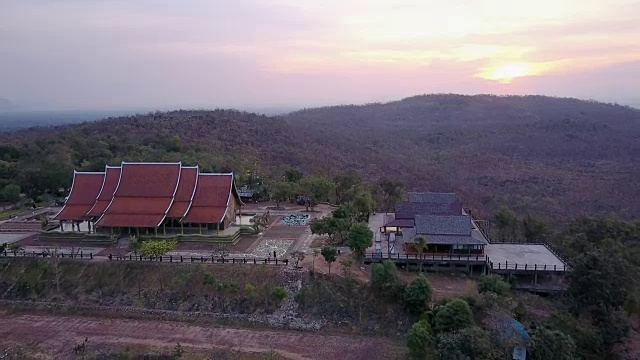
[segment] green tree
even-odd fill
[[[329,274],[330,274],[331,264],[336,261],[337,255],[337,249],[334,247],[326,245],[322,247],[321,254],[326,262],[327,262],[329,270]]]
[[[539,240],[546,235],[550,234],[550,230],[548,224],[542,219],[538,217],[530,215],[526,216],[522,223],[522,227],[523,235],[527,242],[534,242]]]
[[[349,247],[360,259],[364,256],[366,249],[373,245],[373,232],[371,231],[366,223],[359,223],[352,225],[350,229],[347,234],[347,239],[346,243]]]
[[[435,325],[435,329],[438,333],[449,332],[462,329],[469,327],[473,324],[473,313],[467,302],[461,299],[454,299],[443,306],[437,307],[434,321]]]
[[[383,205],[385,210],[388,211],[392,210],[397,202],[401,199],[403,194],[404,186],[401,182],[386,178],[382,178],[378,183],[378,187],[382,194],[383,198]]]
[[[633,288],[635,281],[632,275],[634,271],[624,259],[620,259],[614,252],[607,250],[599,250],[581,255],[574,261],[572,270],[568,275],[569,282],[567,292],[573,312],[578,313],[585,310],[589,311],[595,308],[600,308],[607,313],[622,308]]]
[[[504,358],[504,354],[500,354],[498,350],[493,346],[489,334],[483,329],[476,327],[471,327],[439,335],[437,343],[438,347],[438,355],[440,360],[460,360],[464,359],[483,360],[492,360]]]
[[[338,204],[353,201],[353,189],[360,186],[364,182],[361,176],[358,172],[353,170],[351,170],[338,174],[334,179],[336,196],[336,200]]]
[[[422,236],[416,236],[414,239],[414,246],[416,250],[418,256],[420,260],[419,267],[419,272],[422,272],[423,262],[423,254],[427,246],[426,239]]]
[[[139,253],[143,256],[157,257],[165,254],[176,249],[177,243],[176,241],[166,240],[147,240],[149,241],[144,241],[140,244],[140,248]]]
[[[538,327],[532,332],[528,350],[529,356],[531,360],[546,360],[550,359],[559,360],[576,360],[576,345],[573,339],[569,335],[557,330],[551,330],[544,327]]]
[[[419,314],[424,311],[431,300],[432,296],[432,287],[429,281],[423,274],[419,274],[408,284],[404,291],[403,298],[405,305],[409,311],[415,314]]]
[[[422,359],[433,358],[434,350],[435,340],[432,333],[431,328],[427,320],[423,319],[413,324],[406,336],[406,343],[410,353],[410,358],[415,359]]]
[[[303,176],[302,172],[297,169],[290,168],[292,169],[289,169],[285,170],[284,175],[285,180],[290,183],[296,183],[300,182],[301,179],[302,181]]]
[[[286,201],[295,195],[294,192],[294,186],[288,182],[281,181],[274,184],[272,191],[272,199],[276,201],[276,205],[279,209],[280,203]]]
[[[372,197],[371,192],[366,189],[355,189],[355,194],[351,203],[356,212],[358,221],[368,221],[370,214],[375,208],[375,202]]]
[[[498,232],[498,237],[504,240],[507,235],[515,238],[518,224],[518,220],[515,214],[509,208],[505,207],[500,207],[495,213],[493,219],[496,225]]]
[[[331,181],[326,178],[317,176],[303,178],[300,182],[300,189],[308,199],[307,204],[308,207],[314,208],[318,201],[328,201],[329,197],[335,186]]]
[[[380,291],[385,291],[394,290],[398,285],[400,281],[399,278],[396,265],[391,261],[387,260],[380,263],[376,263],[372,265],[371,272],[371,286],[376,289]]]
[[[19,185],[13,184],[9,184],[5,186],[0,191],[0,199],[13,203],[17,202],[20,198],[21,189]]]
[[[493,274],[488,275],[484,275],[479,279],[478,284],[478,289],[479,293],[492,292],[500,296],[508,294],[510,287],[508,283],[503,280],[501,276]]]

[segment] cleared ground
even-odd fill
[[[290,359],[398,359],[404,355],[397,345],[380,338],[324,335],[317,333],[206,327],[174,322],[63,316],[17,315],[4,314],[0,313],[0,338],[29,346],[38,346],[57,359],[75,359],[73,347],[88,337],[88,350],[92,351],[91,344],[111,344],[124,346],[141,345],[146,346],[173,347],[178,341],[183,347],[202,349],[224,349],[244,351],[263,352],[275,351]]]
[[[547,265],[547,268],[556,266],[559,270],[563,268],[565,264],[547,248],[543,245],[525,244],[488,244],[485,248],[485,253],[496,268],[498,263],[503,264],[508,263],[510,268],[513,265],[518,264],[518,267],[527,265],[527,267],[542,266]]]

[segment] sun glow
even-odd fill
[[[489,80],[497,81],[503,83],[511,83],[516,78],[535,75],[538,73],[531,64],[523,63],[507,63],[492,67],[486,69],[479,74],[479,77]]]

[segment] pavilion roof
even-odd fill
[[[198,177],[198,183],[189,209],[186,215],[182,220],[185,223],[218,223],[223,219],[230,200],[235,190],[232,173],[224,174],[209,174],[201,173]]]
[[[181,173],[181,163],[130,163],[122,162],[120,179],[112,199],[104,213],[96,223],[97,226],[104,226],[108,227],[117,226],[156,227],[163,221],[172,204],[177,191]]]
[[[167,214],[167,217],[172,218],[182,218],[187,213],[196,189],[199,171],[199,167],[196,166],[192,167],[181,167],[180,181],[174,199],[173,203]]]
[[[105,172],[78,172],[74,171],[74,177],[71,191],[67,200],[61,211],[53,218],[57,220],[69,220],[80,221],[85,220],[87,212],[92,208],[99,193],[105,176]]]
[[[86,215],[89,217],[100,217],[108,206],[112,199],[120,178],[121,167],[106,166],[104,179],[99,194],[95,200],[94,204]]]

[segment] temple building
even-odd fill
[[[65,229],[64,224],[70,222],[73,230],[81,231],[81,226],[89,232],[141,235],[194,234],[216,233],[226,229],[234,222],[243,204],[236,190],[232,173],[202,173],[197,166],[188,167],[179,163],[143,163],[123,162],[119,167],[107,166],[104,172],[75,172],[71,190],[63,208],[53,219],[61,221],[61,229]]]
[[[482,254],[488,242],[469,214],[464,211],[462,204],[455,193],[413,192],[408,194],[407,201],[399,203],[395,206],[395,213],[384,216],[384,224],[380,230],[386,234],[392,234],[402,241],[405,252],[416,252],[413,243],[418,236],[426,239],[427,252],[434,253],[461,254]]]

